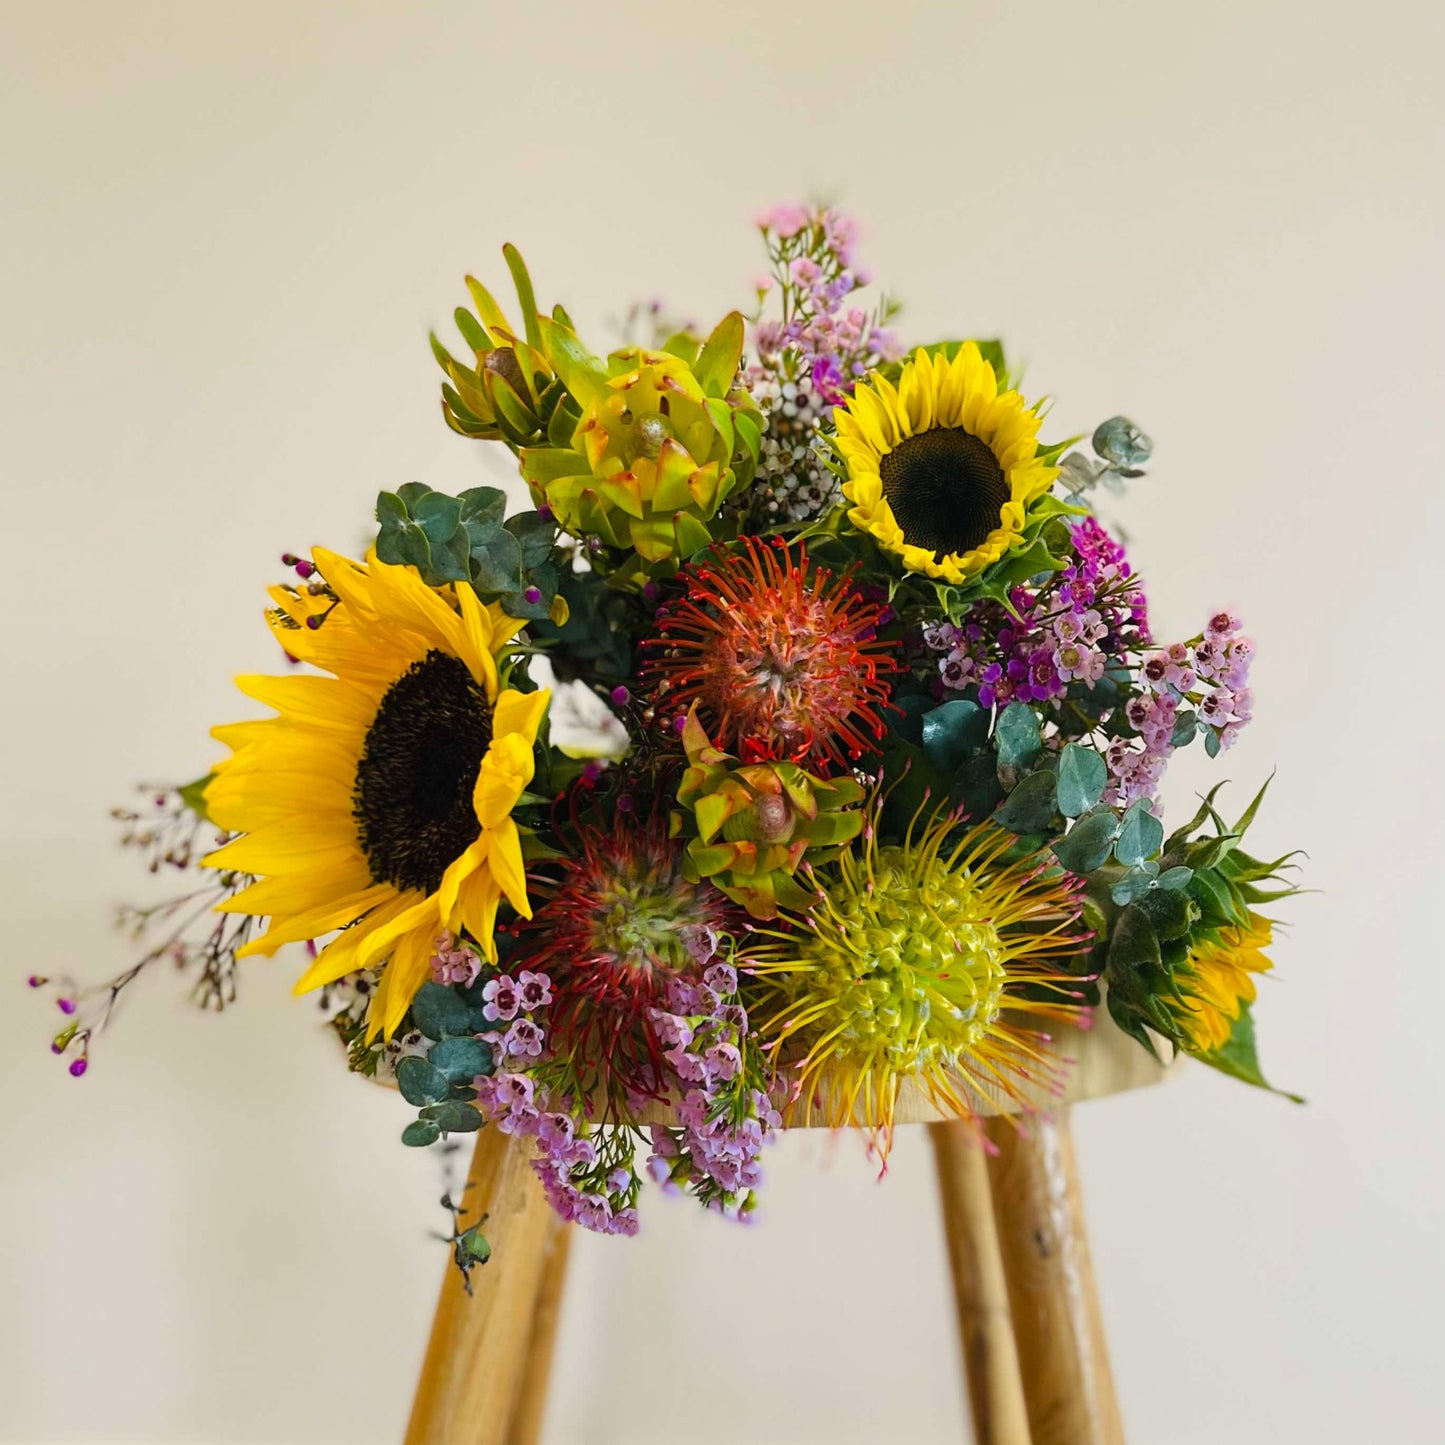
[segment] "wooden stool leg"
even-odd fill
[[[518,1400],[545,1267],[556,1254],[548,1245],[559,1224],[530,1168],[531,1145],[488,1127],[479,1132],[465,1201],[471,1221],[486,1215],[484,1230],[494,1251],[489,1263],[472,1270],[473,1295],[467,1296],[459,1272],[448,1262],[406,1437],[406,1445],[506,1445]]]
[[[989,1172],[1033,1445],[1122,1445],[1123,1436],[1088,1249],[1067,1110],[1021,1119],[1022,1133],[1006,1118],[989,1120],[988,1133],[1000,1151]]]
[[[978,1138],[960,1123],[929,1124],[952,1278],[975,1445],[1030,1445],[1029,1427],[989,1184],[987,1157]]]
[[[530,1336],[506,1445],[537,1445],[545,1413],[549,1379],[570,1245],[575,1229],[554,1215],[536,1301]]]

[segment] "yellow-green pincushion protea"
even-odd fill
[[[726,498],[752,480],[762,423],[750,398],[735,385],[743,341],[743,319],[734,312],[719,325],[695,358],[634,347],[613,353],[605,364],[587,353],[569,327],[542,317],[545,352],[582,413],[569,436],[553,437],[554,445],[523,449],[520,462],[537,504],[547,504],[561,528],[578,537],[596,537],[608,547],[635,551],[645,564],[668,564],[690,556],[714,539],[709,525]]]
[[[902,844],[880,844],[873,827],[831,867],[803,870],[818,893],[808,912],[786,918],[789,929],[760,930],[750,961],[763,995],[751,1012],[756,1026],[781,1066],[796,1068],[798,1111],[834,1126],[873,1127],[886,1153],[900,1085],[911,1078],[940,1111],[971,1119],[981,1101],[1031,1103],[1025,1082],[1046,1083],[1052,1066],[1040,1046],[1047,1038],[1027,1021],[1045,1019],[1088,1026],[1089,1016],[1061,962],[1085,948],[1076,889],[1059,870],[1045,868],[1038,857],[1009,858],[1015,838],[988,825],[961,832],[952,814],[913,827]]]

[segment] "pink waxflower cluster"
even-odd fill
[[[1146,653],[1139,673],[1144,690],[1126,703],[1126,719],[1138,740],[1116,739],[1104,754],[1112,778],[1106,799],[1123,803],[1155,796],[1173,750],[1202,730],[1212,754],[1228,748],[1252,716],[1253,694],[1248,681],[1255,644],[1242,631],[1239,619],[1226,610],[1213,615],[1200,638],[1191,643],[1177,643]]]
[[[470,986],[479,976],[482,965],[480,957],[471,949],[454,941],[449,934],[445,934],[438,940],[436,950],[430,961],[430,972],[432,981],[444,985]]]
[[[693,1192],[706,1206],[732,1218],[746,1221],[756,1208],[755,1188],[761,1181],[760,1155],[782,1123],[766,1092],[750,1085],[746,1076],[745,1051],[748,1028],[747,1013],[737,998],[737,973],[732,966],[718,962],[705,971],[701,984],[678,978],[669,981],[664,1009],[654,1009],[651,1018],[672,1069],[686,1087],[678,1106],[679,1127],[655,1125],[650,1129],[653,1151],[647,1165],[649,1174],[668,1193]]]
[[[797,205],[781,205],[761,214],[757,221],[767,246],[773,274],[758,283],[760,297],[777,288],[782,317],[758,322],[754,336],[760,360],[749,379],[756,381],[768,376],[807,377],[829,405],[843,401],[853,382],[873,367],[900,354],[897,340],[878,315],[844,302],[872,277],[854,262],[853,249],[858,228],[851,217],[833,208],[812,209]]]

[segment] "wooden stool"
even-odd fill
[[[933,1145],[975,1441],[980,1445],[1122,1445],[1123,1437],[1087,1245],[1067,1105],[1156,1082],[1167,1071],[1104,1019],[1091,1035],[1070,1034],[1058,1047],[1076,1061],[1063,1099],[1023,1119],[991,1118],[984,1127],[998,1154],[991,1159],[962,1124],[941,1119],[918,1094],[899,1097],[899,1123],[926,1123]],[[535,1445],[539,1438],[571,1231],[552,1212],[529,1165],[531,1145],[489,1128],[479,1134],[466,1201],[472,1220],[485,1213],[493,1258],[472,1274],[474,1295],[465,1294],[458,1271],[448,1266],[408,1427],[406,1445]]]

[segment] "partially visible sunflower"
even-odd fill
[[[1251,912],[1247,926],[1223,929],[1217,938],[1203,942],[1191,949],[1187,963],[1175,975],[1184,1000],[1167,999],[1172,1016],[1187,1040],[1185,1047],[1201,1053],[1211,1053],[1225,1046],[1244,1005],[1255,1001],[1257,989],[1253,975],[1269,971],[1274,964],[1262,950],[1272,942],[1272,926],[1269,920]]]
[[[1000,392],[994,370],[974,342],[966,342],[951,361],[921,349],[904,365],[896,387],[876,371],[858,385],[848,403],[834,411],[838,447],[849,474],[841,489],[850,505],[849,520],[902,560],[904,567],[957,586],[969,581],[1022,541],[1029,505],[1049,490],[1059,470],[1037,459],[1040,416],[1015,390]]]
[[[1014,837],[986,824],[963,833],[947,812],[912,827],[902,844],[880,844],[875,824],[835,866],[810,872],[818,901],[787,930],[757,928],[747,962],[761,993],[751,1011],[759,1034],[780,1064],[797,1068],[797,1108],[833,1126],[873,1127],[887,1152],[899,1088],[911,1079],[940,1111],[969,1120],[984,1100],[1028,1108],[1039,1101],[1030,1091],[1055,1083],[1058,1064],[1041,1049],[1048,1037],[1025,1021],[1031,1018],[1088,1026],[1090,1016],[1062,963],[1086,946],[1076,885],[1035,858],[1008,859]]]
[[[386,964],[368,1016],[369,1035],[394,1031],[423,982],[439,936],[464,930],[493,961],[496,911],[503,896],[522,917],[530,916],[520,836],[511,812],[533,775],[535,740],[551,694],[501,688],[496,657],[522,623],[479,601],[469,586],[435,591],[412,569],[369,558],[364,566],[319,548],[313,558],[326,587],[325,599],[276,587],[270,625],[288,654],[333,675],[243,676],[240,690],[276,710],[278,717],[217,727],[212,735],[233,749],[205,791],[209,816],[222,828],[242,835],[206,857],[205,866],[253,873],[261,880],[221,905],[222,910],[269,917],[269,928],[240,953],[273,955],[282,945],[342,930],[318,955],[296,986],[299,994],[358,970]]]

